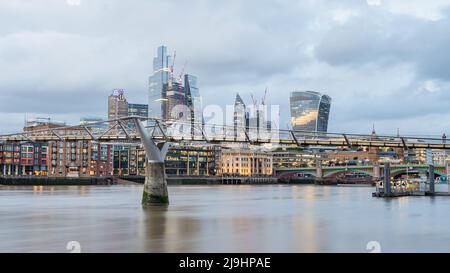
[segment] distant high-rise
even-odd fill
[[[158,118],[163,118],[163,115],[166,111],[166,96],[165,92],[164,87],[169,81],[170,73],[170,69],[169,65],[171,58],[167,53],[167,46],[160,46],[157,51],[157,55],[153,61],[153,74],[149,78],[149,93],[148,116]]]
[[[331,104],[331,99],[329,96],[313,91],[293,91],[290,96],[291,123],[292,123],[293,130],[313,131],[320,132],[327,132],[329,116]]]
[[[249,115],[247,111],[246,106],[244,102],[240,96],[238,92],[236,95],[234,107],[234,114],[233,118],[234,124],[234,136],[239,138],[244,137],[245,137],[245,133],[248,128],[249,122]]]
[[[167,84],[164,84],[163,89],[163,93],[165,94],[164,109],[163,107],[162,119],[167,120],[171,120],[188,119],[189,117],[183,115],[185,114],[190,116],[190,113],[184,113],[184,106],[186,106],[186,96],[185,89],[181,83],[170,80]]]
[[[109,126],[105,123],[101,123],[105,121],[103,118],[97,117],[91,117],[87,116],[89,117],[84,117],[80,118],[80,122],[79,124],[84,126],[89,129],[99,131],[107,128]]]
[[[115,89],[112,94],[108,97],[108,119],[116,119],[129,116],[128,115],[128,103],[125,98],[123,89]]]
[[[149,116],[148,113],[148,104],[135,104],[129,103],[128,106],[128,116],[136,116],[146,118]],[[129,121],[127,126],[134,129],[135,123],[134,121]]]
[[[197,77],[189,74],[182,74],[178,77],[174,77],[174,64],[171,64],[171,56],[167,55],[167,48],[161,45],[158,49],[158,55],[154,59],[153,67],[154,71],[152,76],[149,79],[149,95],[148,116],[158,118],[165,120],[175,120],[189,122],[192,128],[192,132],[197,132],[201,133],[201,130],[196,130],[194,126],[202,126],[203,122],[203,112],[202,99],[199,92],[198,82]]]
[[[131,116],[137,116],[147,118],[148,116],[148,104],[135,104],[129,103],[128,106],[128,115]]]
[[[186,74],[184,77],[184,88],[186,95],[186,104],[190,111],[190,116],[188,119],[191,121],[193,134],[201,134],[201,130],[203,125],[203,111],[202,98],[200,94],[197,82],[197,77],[192,75]]]

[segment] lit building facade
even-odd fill
[[[290,94],[290,99],[291,121],[293,130],[323,132],[327,132],[328,128],[328,123],[331,105],[331,99],[329,96],[313,91],[295,91]]]
[[[108,119],[116,119],[129,116],[128,115],[128,103],[126,100],[123,89],[115,89],[112,94],[108,97]]]
[[[146,118],[148,117],[148,104],[135,104],[129,103],[128,106],[128,116],[136,116]],[[134,128],[135,124],[134,121],[129,121],[128,123],[128,127],[133,128]]]
[[[144,150],[138,146],[120,145],[113,145],[113,160],[112,158],[113,165],[113,174],[121,176],[145,176],[145,161],[146,159]]]
[[[169,176],[212,176],[216,174],[217,159],[219,148],[212,146],[189,146],[182,145],[178,146],[171,146],[168,151],[165,161],[166,174]],[[113,157],[113,171],[114,175],[129,176],[137,175],[141,176],[145,176],[145,152],[140,146],[114,146]]]
[[[109,145],[101,144],[91,141],[50,141],[48,144],[49,166],[48,171],[48,176],[55,177],[80,177],[103,176],[110,176],[112,171],[111,168],[111,150]]]
[[[14,143],[0,143],[0,175],[9,176],[42,175],[47,175],[48,167],[48,149],[46,144],[38,143],[24,143],[20,144]]]
[[[221,175],[254,176],[271,176],[273,172],[273,157],[271,152],[257,151],[249,149],[223,149],[220,154],[219,170],[218,174]]]
[[[449,157],[449,153],[447,150],[433,149],[427,149],[425,150],[426,164],[431,164],[437,166],[444,166],[447,164]]]
[[[365,150],[338,150],[329,152],[324,155],[323,165],[334,166],[359,165],[368,165],[373,164],[379,161],[379,155],[376,151],[367,149]],[[391,163],[394,158],[398,158],[398,155],[395,153],[387,153],[390,157]]]
[[[273,169],[295,168],[299,168],[312,167],[316,165],[317,160],[321,159],[321,155],[315,151],[310,150],[296,149],[289,149],[283,148],[273,152]]]
[[[135,104],[129,103],[128,106],[128,116],[137,116],[147,118],[148,116],[148,104]]]

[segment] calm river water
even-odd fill
[[[69,252],[65,247],[70,240],[80,242],[82,252],[369,252],[366,247],[369,241],[378,241],[383,252],[450,252],[450,197],[409,197],[390,200],[371,198],[372,188],[309,186],[169,186],[171,206],[166,207],[155,207],[143,209],[140,204],[142,192],[142,185],[116,186],[52,187],[18,187],[0,186],[0,252]]]

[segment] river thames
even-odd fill
[[[407,197],[388,200],[372,198],[373,187],[342,187],[303,185],[239,186],[169,186],[170,206],[143,209],[140,204],[142,193],[142,185],[117,185],[112,186],[48,187],[20,187],[0,186],[0,252],[69,252],[66,248],[68,241],[80,242],[81,252],[369,252],[366,245],[372,241],[379,242],[382,252],[450,252],[450,197]]]

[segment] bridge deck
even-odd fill
[[[195,130],[191,128],[180,133],[180,129],[187,124],[182,122],[165,122],[152,118],[145,118],[154,124],[148,128],[154,140],[164,142],[199,142],[216,144],[227,143],[246,143],[254,145],[262,145],[267,144],[289,146],[322,146],[345,147],[381,147],[411,149],[450,149],[450,144],[441,139],[435,138],[428,138],[392,136],[379,136],[335,133],[323,133],[302,131],[282,130],[261,131],[246,127],[244,131],[239,131],[232,126],[214,125],[202,125],[198,128],[194,126]],[[81,125],[22,132],[0,135],[0,142],[20,142],[29,141],[36,142],[59,141],[87,141],[133,143],[140,142],[140,137],[134,126],[128,126],[132,121],[143,118],[130,117],[101,122],[97,124],[108,124],[107,129],[97,131]]]

